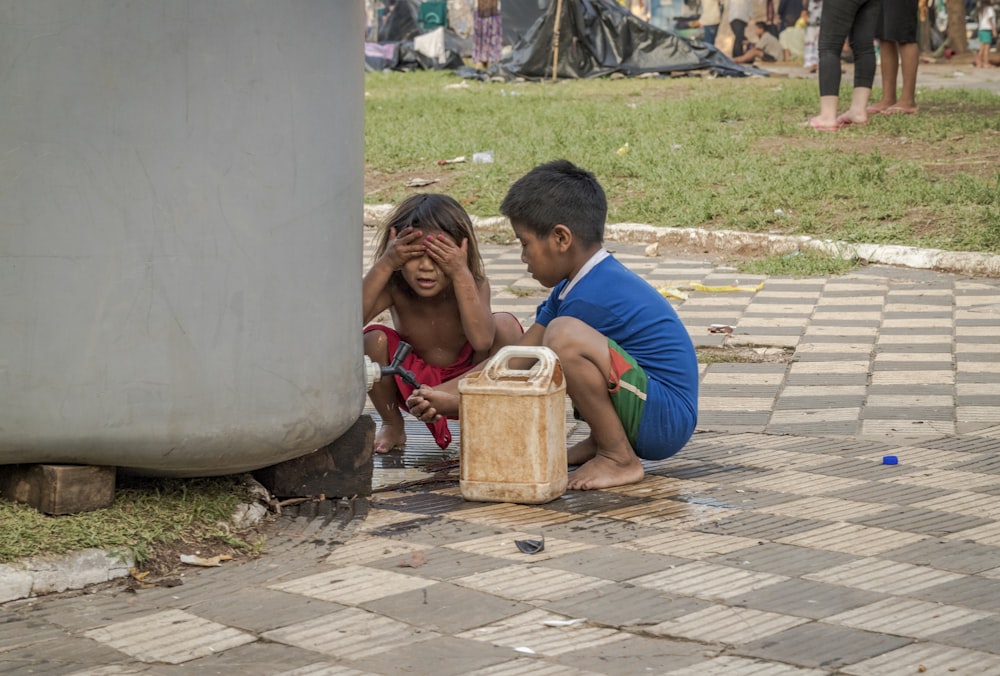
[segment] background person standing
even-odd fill
[[[729,4],[729,17],[730,27],[734,35],[734,41],[732,51],[732,57],[740,57],[744,52],[745,32],[750,20],[752,9],[752,0],[731,0]]]
[[[874,47],[874,35],[880,12],[881,0],[825,0],[822,11],[818,48],[819,56],[819,72],[820,114],[806,123],[817,131],[837,131],[845,125],[867,125],[867,108],[876,66]],[[841,78],[841,54],[845,39],[849,39],[854,58],[854,79],[851,105],[844,114],[837,116]]]
[[[500,4],[500,0],[477,0],[473,28],[473,59],[479,69],[486,70],[491,64],[500,60],[502,51],[502,18]]]
[[[917,40],[918,14],[918,0],[883,0],[881,14],[876,30],[876,37],[879,41],[881,58],[882,98],[879,102],[869,107],[868,114],[916,114],[915,91],[919,58],[919,45]],[[902,71],[902,85],[898,100],[896,86],[897,76]]]
[[[808,13],[805,39],[804,50],[803,65],[808,72],[816,72],[818,68],[818,44],[822,6],[822,0],[808,0],[807,15]]]
[[[703,30],[703,35],[702,40],[706,43],[714,46],[722,16],[723,6],[720,0],[703,0],[699,19],[699,23]]]

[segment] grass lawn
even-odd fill
[[[595,173],[609,195],[609,223],[636,222],[665,227],[693,227],[804,235],[854,242],[883,243],[1000,253],[1000,96],[984,91],[954,89],[921,91],[919,116],[879,116],[868,126],[821,134],[801,125],[818,111],[817,88],[812,80],[779,78],[675,78],[578,80],[553,83],[485,83],[459,78],[450,72],[368,73],[365,80],[366,203],[395,203],[412,192],[445,192],[459,199],[471,213],[483,217],[498,215],[498,206],[511,182],[538,163],[563,156]],[[495,161],[490,164],[471,163],[474,152],[493,150]],[[468,162],[439,166],[436,161],[465,155]],[[416,178],[436,181],[426,186],[407,187]]]

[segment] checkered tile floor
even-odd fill
[[[458,440],[448,452],[438,450],[424,426],[407,418],[408,449],[376,458],[375,493],[366,516],[344,525],[330,519],[286,518],[275,524],[266,555],[251,563],[195,573],[180,587],[129,594],[114,590],[7,605],[0,627],[0,672],[77,674],[159,673],[548,675],[627,674],[1000,674],[1000,282],[891,268],[863,268],[841,277],[808,279],[753,278],[702,260],[644,257],[642,247],[612,244],[616,254],[658,287],[682,288],[685,284],[763,286],[759,291],[691,292],[675,305],[698,346],[749,346],[792,353],[790,359],[756,363],[714,363],[702,366],[700,430],[676,458],[648,464],[646,480],[610,491],[570,492],[549,504],[533,506],[465,502],[453,473],[428,486],[402,490],[398,486],[430,477],[421,467],[457,457]],[[496,304],[529,322],[542,292],[525,274],[515,247],[485,242],[483,250]],[[523,554],[514,542],[545,539],[543,552]],[[570,442],[587,430],[568,418]],[[731,324],[733,333],[709,333],[711,324]]]

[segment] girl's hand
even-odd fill
[[[423,241],[423,233],[419,230],[412,228],[405,229],[402,234],[397,235],[395,228],[390,228],[390,236],[385,251],[381,258],[395,271],[400,270],[407,261],[424,255],[425,250]]]
[[[428,255],[435,263],[449,278],[454,279],[456,275],[468,270],[468,244],[467,239],[463,238],[460,246],[456,245],[451,238],[444,234],[438,233],[427,237],[424,243]]]

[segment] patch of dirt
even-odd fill
[[[129,588],[137,589],[159,586],[177,586],[184,574],[202,567],[181,562],[181,555],[194,556],[209,560],[220,556],[220,565],[225,566],[237,565],[255,558],[261,554],[257,548],[237,547],[213,537],[199,537],[196,533],[177,541],[155,545],[151,554],[141,565],[137,566],[128,584]],[[232,535],[251,545],[262,540],[264,536],[258,527]]]
[[[717,363],[790,363],[794,357],[794,350],[790,348],[769,346],[762,345],[754,347],[746,346],[703,346],[696,348],[699,362],[708,364]]]
[[[984,130],[982,139],[977,139],[972,136],[957,134],[945,139],[927,139],[908,136],[881,136],[875,142],[871,136],[847,133],[834,134],[833,143],[846,154],[868,155],[875,150],[888,161],[890,172],[893,164],[903,162],[920,164],[928,173],[931,180],[964,174],[991,181],[996,176],[996,168],[1000,163],[1000,150],[983,155],[982,150],[983,146],[1000,148],[1000,132],[993,130]],[[755,146],[765,155],[780,155],[787,151],[788,139],[780,137],[760,139]],[[964,104],[940,113],[949,115],[962,114],[984,117],[996,114],[984,105]],[[828,147],[831,141],[830,135],[813,135],[800,139],[800,147]],[[928,104],[922,107],[922,111],[933,113],[935,106]],[[948,148],[947,155],[942,154],[942,142]]]
[[[437,167],[429,168],[425,171],[395,172],[387,172],[369,169],[365,170],[365,186],[366,196],[374,195],[388,189],[396,189],[412,182],[433,181],[422,188],[432,186],[435,190],[450,183],[450,172]]]

